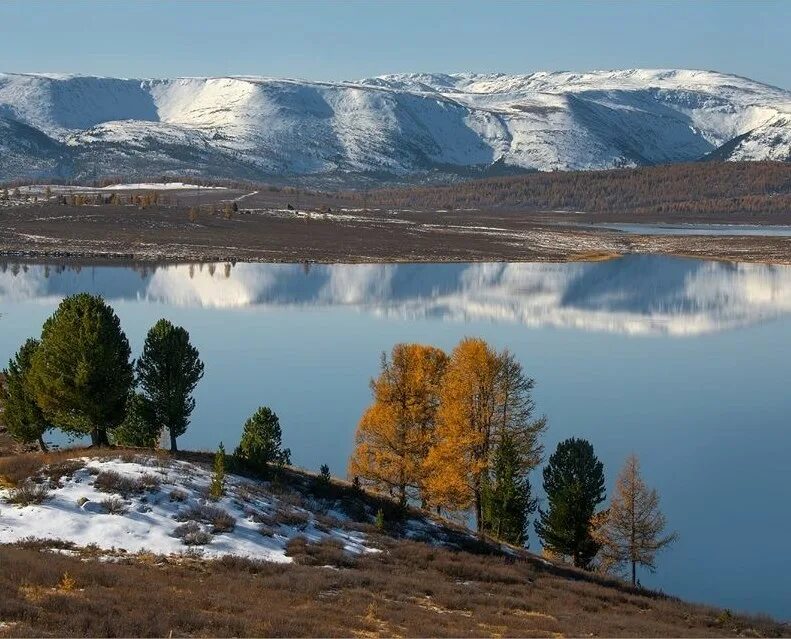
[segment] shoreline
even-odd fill
[[[239,211],[230,218],[204,211],[196,221],[181,207],[76,207],[51,204],[10,208],[0,213],[0,259],[32,262],[50,260],[71,262],[136,263],[197,263],[220,262],[349,264],[360,263],[570,262],[614,259],[627,255],[660,255],[721,261],[791,265],[791,236],[767,235],[717,235],[641,234],[587,226],[591,222],[604,222],[601,216],[499,210],[441,212],[376,210],[359,213],[267,210]],[[664,220],[670,224],[701,223],[694,216]],[[741,217],[728,220],[731,225],[755,224],[755,219]],[[635,224],[645,220],[624,218],[622,224]]]

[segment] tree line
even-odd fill
[[[526,174],[457,182],[449,185],[393,188],[338,194],[343,198],[378,206],[434,210],[439,209],[488,208],[497,207],[544,211],[557,209],[593,212],[669,213],[693,212],[698,213],[785,213],[791,208],[791,163],[773,162],[702,162],[601,171],[535,172]]]
[[[379,375],[371,381],[372,400],[359,421],[348,471],[355,483],[392,496],[404,507],[411,502],[445,514],[474,519],[477,532],[520,546],[528,546],[528,526],[531,515],[536,514],[534,527],[546,553],[580,567],[619,571],[631,564],[633,584],[638,564],[654,569],[654,554],[674,541],[676,535],[664,533],[665,523],[656,491],[648,489],[641,479],[637,457],[630,457],[618,481],[610,507],[599,509],[606,498],[604,468],[588,441],[572,437],[559,443],[543,470],[543,489],[546,495],[546,509],[542,508],[533,493],[528,475],[544,461],[541,439],[547,429],[547,418],[536,414],[532,395],[535,383],[510,350],[498,351],[479,338],[464,338],[449,355],[434,346],[418,344],[399,344],[382,356]]]

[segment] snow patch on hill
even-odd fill
[[[226,477],[226,495],[217,501],[206,500],[212,475],[208,470],[187,462],[142,457],[134,461],[83,458],[77,462],[83,466],[61,480],[43,503],[23,507],[3,504],[0,510],[0,543],[15,543],[27,538],[62,540],[81,546],[93,544],[102,549],[120,549],[131,553],[145,551],[160,554],[198,553],[206,558],[235,555],[277,562],[291,562],[285,553],[287,541],[301,535],[312,543],[329,538],[337,540],[350,553],[378,552],[367,543],[364,533],[344,529],[345,515],[329,508],[319,521],[316,511],[288,502],[284,496],[275,495],[266,483],[230,475]],[[96,480],[114,472],[135,489],[125,491],[99,490]],[[187,546],[177,530],[186,525],[198,529],[206,539],[206,544]],[[220,509],[234,520],[233,529],[218,531],[211,521],[211,513]],[[108,513],[108,498],[124,512]],[[0,499],[6,500],[12,491],[1,489]]]

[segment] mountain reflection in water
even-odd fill
[[[237,264],[170,265],[157,267],[0,265],[0,303],[58,298],[81,291],[101,294],[109,300],[143,300],[187,307],[227,308],[257,306],[323,307],[346,306],[383,316],[410,319],[429,317],[451,320],[485,320],[630,334],[695,335],[752,324],[791,313],[791,267],[756,264],[739,264],[650,256],[630,256],[615,260],[591,263],[374,264],[347,265]]]

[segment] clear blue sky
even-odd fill
[[[47,71],[137,77],[244,74],[297,77],[322,80],[351,79],[392,72],[417,71],[494,71],[521,73],[541,70],[643,67],[679,67],[720,69],[791,89],[791,1],[697,1],[545,2],[449,1],[291,2],[109,2],[70,1],[44,2],[10,0],[0,3],[0,64],[3,71]]]

